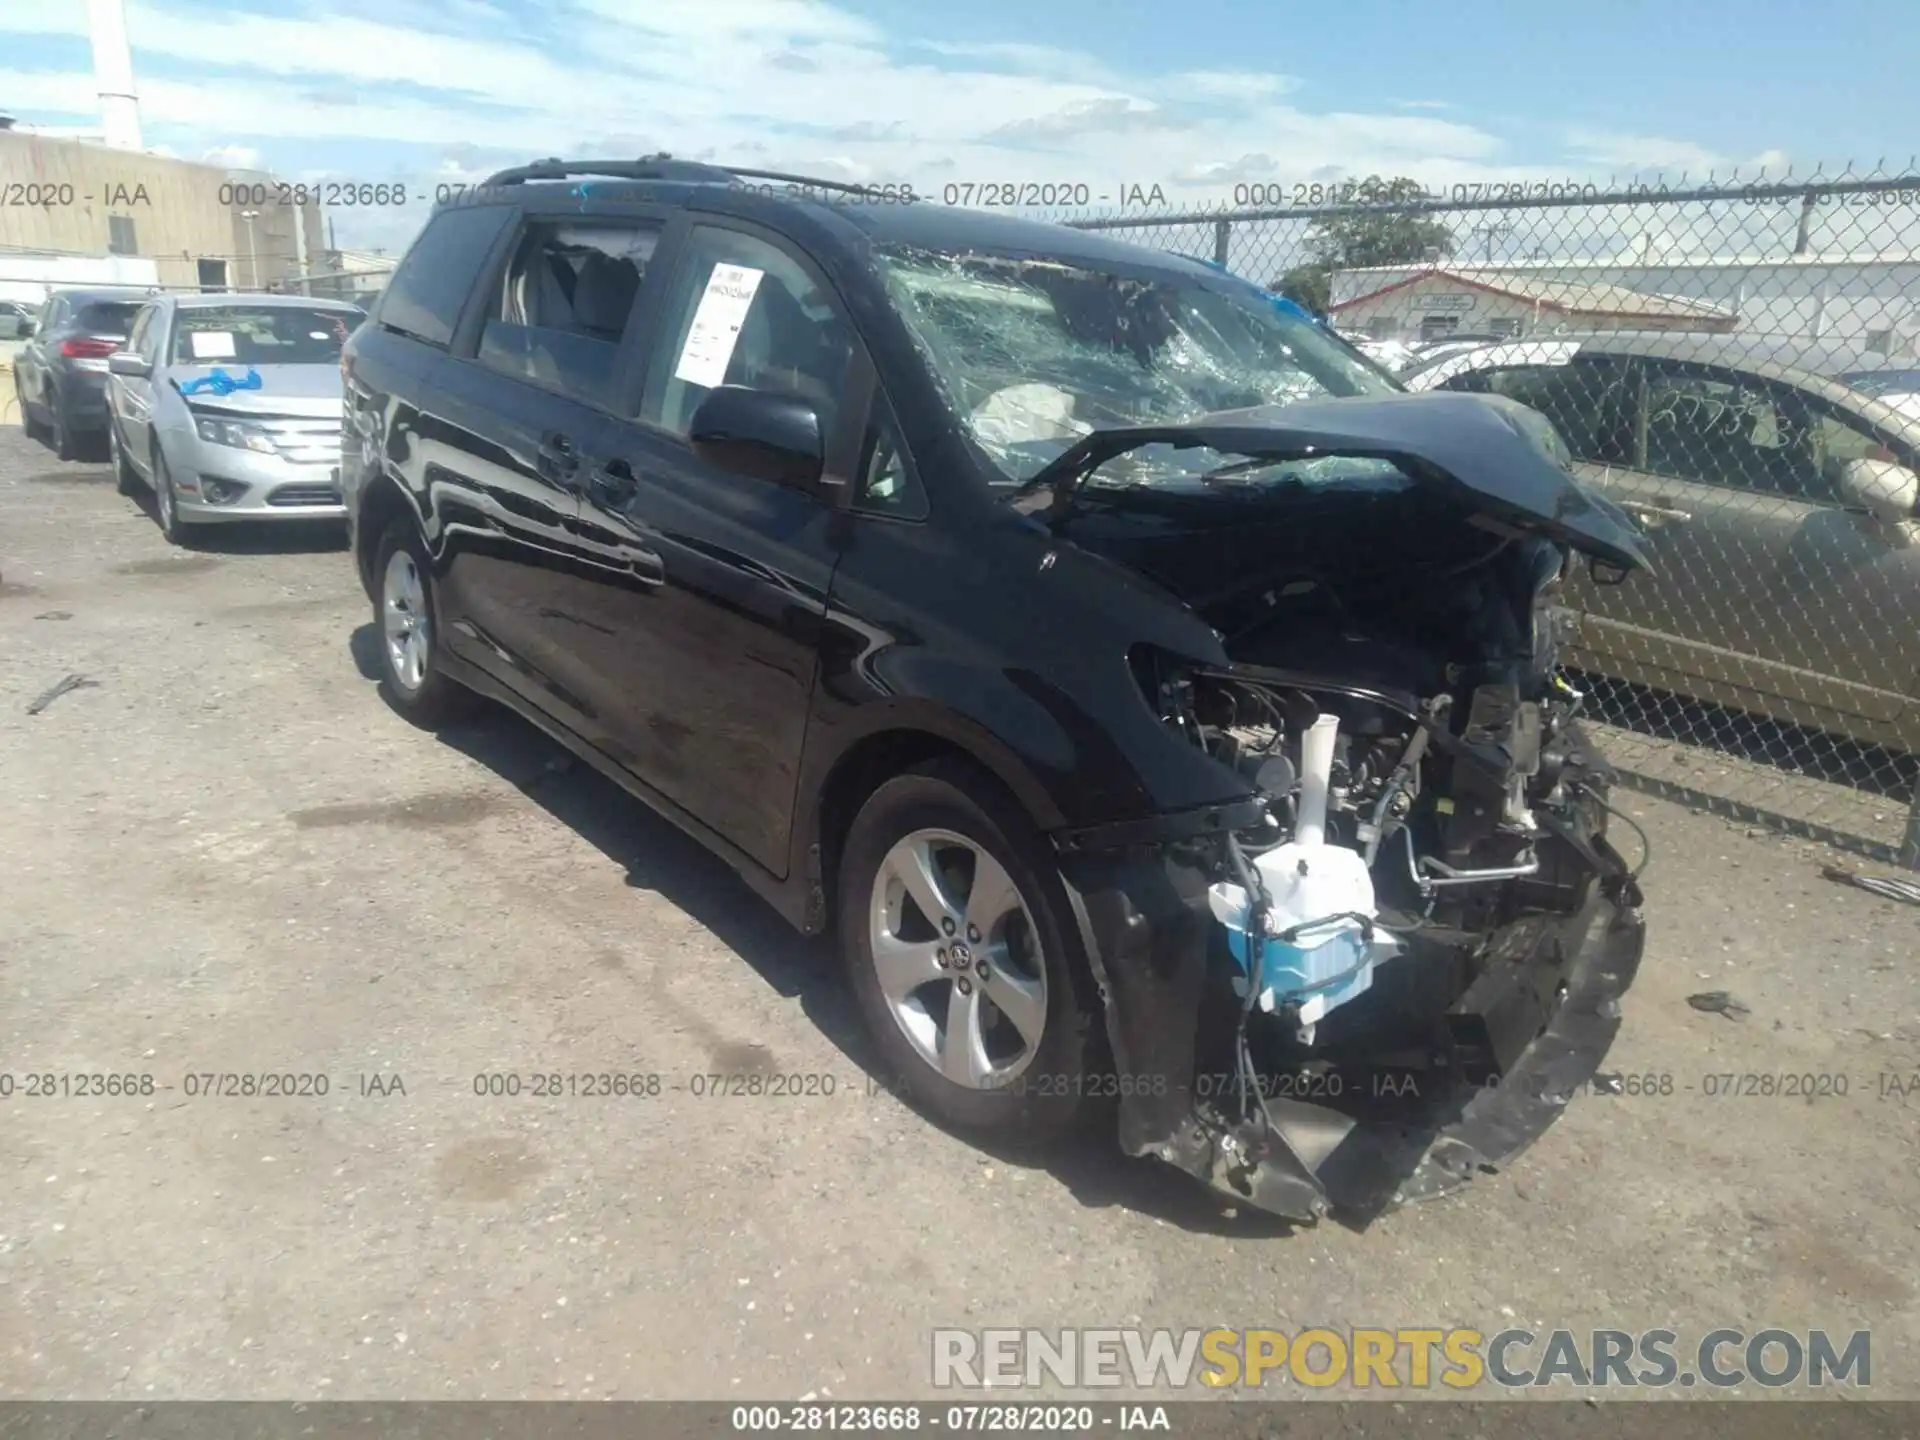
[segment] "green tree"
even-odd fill
[[[1423,198],[1422,186],[1412,178],[1370,176],[1356,187],[1357,203],[1348,212],[1316,220],[1307,235],[1308,260],[1271,282],[1268,289],[1322,314],[1331,302],[1331,276],[1340,269],[1421,263],[1436,255],[1451,256],[1456,244],[1449,226],[1429,214],[1405,210],[1407,203]]]

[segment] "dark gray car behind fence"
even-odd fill
[[[1863,483],[1900,498],[1908,470],[1920,486],[1920,403],[1899,372],[1920,371],[1920,164],[1893,171],[1691,183],[1246,184],[1234,193],[1251,203],[1212,210],[1055,214],[1071,224],[1210,261],[1304,301],[1392,368],[1411,366],[1421,346],[1469,334],[1542,342],[1589,337],[1584,363],[1510,364],[1449,386],[1491,389],[1537,404],[1555,420],[1590,479],[1630,506],[1648,532],[1659,569],[1608,589],[1578,575],[1565,595],[1575,614],[1577,676],[1627,783],[1746,821],[1829,841],[1878,859],[1920,868],[1920,513],[1874,515],[1859,503]],[[1649,339],[1640,356],[1601,356],[1609,340]]]

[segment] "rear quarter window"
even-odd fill
[[[97,333],[128,335],[143,303],[95,302],[83,306],[78,313],[76,323],[80,328]]]
[[[449,345],[462,308],[494,244],[515,212],[510,206],[460,206],[440,212],[430,220],[393,275],[381,299],[378,312],[379,325],[443,348]]]

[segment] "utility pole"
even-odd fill
[[[1491,222],[1473,229],[1470,233],[1485,238],[1485,262],[1491,263],[1494,242],[1496,238],[1504,238],[1512,233],[1513,227],[1509,222]]]
[[[301,278],[301,293],[310,295],[311,291],[306,279],[309,268],[309,263],[306,228],[307,209],[304,204],[296,203],[293,207],[295,252],[297,273]],[[319,209],[319,201],[313,201],[315,208]]]

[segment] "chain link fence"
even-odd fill
[[[368,307],[380,295],[391,275],[393,266],[379,269],[326,271],[294,276],[268,286],[269,291],[276,293],[299,294],[313,298],[337,300]]]
[[[1076,213],[1066,223],[1220,264],[1312,309],[1410,388],[1505,394],[1553,420],[1585,479],[1632,514],[1646,534],[1653,568],[1612,585],[1576,571],[1564,596],[1573,613],[1572,677],[1627,784],[1742,819],[1920,869],[1920,165],[1894,172],[1626,185],[1499,183],[1426,187],[1412,181],[1236,188],[1236,198],[1288,202],[1162,216]]]
[[[1646,532],[1653,568],[1614,585],[1577,570],[1564,596],[1573,613],[1572,676],[1627,783],[1708,809],[1920,869],[1920,181],[1920,164],[1897,170],[1689,182],[1462,182],[1433,187],[1409,180],[1235,186],[1232,204],[1184,213],[1055,213],[1051,219],[1221,264],[1311,308],[1408,386],[1508,395],[1548,415],[1589,483],[1629,511]],[[300,275],[278,289],[363,301],[385,275]]]

